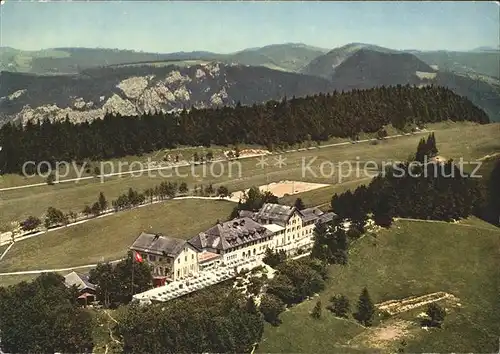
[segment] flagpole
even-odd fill
[[[132,261],[132,268],[131,285],[131,301],[133,300],[134,290],[133,291],[134,283],[134,254],[131,261]]]

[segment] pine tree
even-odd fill
[[[419,142],[417,149],[416,155],[415,156],[415,160],[419,162],[423,162],[427,152],[427,146],[426,142],[424,138],[422,138]]]
[[[350,310],[350,304],[349,300],[346,296],[342,295],[337,295],[333,297],[330,299],[331,303],[332,303],[329,308],[333,313],[335,316],[344,318],[348,318]]]
[[[368,292],[367,288],[365,287],[360,294],[357,306],[357,312],[355,315],[356,320],[365,326],[371,326],[372,324],[375,311],[375,308],[373,303]]]
[[[295,201],[294,206],[296,209],[301,210],[305,209],[305,206],[301,198],[297,198]]]
[[[100,192],[98,200],[98,204],[101,212],[106,210],[108,205],[108,203],[103,193],[104,192]]]
[[[429,326],[432,327],[441,327],[443,322],[446,315],[446,311],[440,306],[436,303],[432,303],[428,305],[428,307],[426,313],[429,318],[428,320],[424,320],[424,324]]]
[[[431,133],[428,137],[426,145],[427,145],[427,153],[428,157],[432,157],[437,156],[438,152],[437,145],[436,147],[436,142],[435,138],[434,133]]]

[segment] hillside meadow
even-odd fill
[[[137,209],[125,211],[101,218],[94,219],[79,225],[72,226],[18,242],[11,249],[0,263],[0,272],[11,272],[27,270],[59,269],[94,264],[100,261],[109,261],[123,258],[131,245],[141,232],[156,232],[172,237],[188,239],[214,225],[218,219],[227,219],[235,204],[227,201],[185,199],[187,200],[174,200],[142,207]],[[0,286],[3,277],[0,275]]]
[[[233,192],[251,187],[284,180],[296,180],[332,184],[359,180],[367,177],[367,172],[362,168],[365,161],[373,161],[379,164],[383,161],[404,160],[415,151],[419,140],[425,133],[385,140],[374,145],[370,143],[349,144],[287,153],[282,155],[286,159],[281,168],[275,166],[277,156],[269,156],[267,162],[270,164],[263,169],[257,158],[249,158],[238,161],[216,163],[213,167],[209,165],[199,166],[179,167],[175,173],[163,175],[145,173],[137,177],[125,176],[106,179],[101,183],[96,179],[52,185],[46,185],[14,190],[0,191],[0,225],[6,225],[10,222],[23,220],[30,215],[41,216],[51,206],[66,212],[80,212],[85,205],[94,203],[102,190],[105,194],[108,200],[116,199],[120,194],[126,193],[130,187],[140,191],[153,187],[164,181],[186,182],[190,188],[202,184],[225,185]],[[500,151],[500,124],[479,125],[468,123],[441,123],[434,128],[440,155],[448,158],[474,160]],[[350,163],[350,167],[342,170],[346,177],[339,178],[339,162]],[[309,166],[310,170],[303,167]]]
[[[420,328],[416,315],[420,312],[425,311],[425,307],[386,319],[373,328],[364,328],[354,321],[335,318],[330,312],[323,308],[322,319],[316,320],[309,315],[318,298],[299,304],[281,315],[283,322],[279,327],[267,326],[258,351],[262,353],[275,352],[304,352],[329,353],[362,352],[396,352],[400,349],[402,341],[406,342],[405,352],[492,352],[498,349],[498,334],[500,330],[500,305],[498,298],[500,287],[500,230],[474,218],[471,227],[455,224],[418,222],[399,220],[389,229],[378,232],[375,237],[368,235],[357,241],[350,251],[348,266],[331,266],[326,288],[319,297],[325,307],[332,295],[343,294],[349,297],[353,311],[362,288],[366,286],[374,303],[443,291],[452,294],[459,299],[460,307],[449,307],[443,328],[426,331]],[[381,334],[384,329],[398,326],[405,324],[404,335],[394,339],[389,339]]]

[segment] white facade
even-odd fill
[[[267,224],[263,223],[263,226],[267,228],[273,232],[273,239],[270,243],[270,249],[283,250],[290,254],[301,248],[306,248],[311,247],[314,241],[313,234],[315,226],[314,220],[306,221],[299,212],[295,210],[291,216],[287,221],[284,227],[276,224]]]
[[[173,265],[172,277],[174,281],[198,274],[199,270],[198,259],[198,252],[193,247],[186,243],[186,245],[182,251],[177,256],[174,260]]]
[[[239,261],[240,260],[254,258],[261,258],[264,256],[265,252],[268,247],[270,248],[273,243],[273,236],[250,242],[246,244],[227,250],[222,254],[224,263],[226,264]]]
[[[201,233],[188,241],[164,237],[159,239],[166,244],[173,244],[175,251],[170,252],[167,257],[143,253],[143,258],[153,265],[153,275],[175,281],[195,276],[202,270],[216,269],[222,266],[233,266],[251,261],[261,261],[268,248],[277,251],[283,250],[289,255],[293,255],[299,250],[308,251],[313,245],[315,224],[323,213],[316,209],[297,210],[296,208],[273,204],[266,204],[263,208],[264,212],[254,218],[239,218],[223,224],[219,223],[204,233]],[[248,232],[252,236],[255,229],[260,229],[258,237],[247,238]],[[143,246],[142,250],[150,250],[149,246]],[[267,229],[263,233],[262,228]],[[156,241],[157,237],[151,240]]]

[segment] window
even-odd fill
[[[178,261],[179,264],[181,260],[179,256]]]
[[[187,254],[185,257],[185,262],[187,262]]]
[[[180,271],[178,269],[177,271],[177,277],[181,276],[180,275]]]
[[[156,256],[152,255],[149,255],[149,260],[152,261],[156,261]]]
[[[192,254],[192,258],[190,259],[194,259],[194,254]]]

